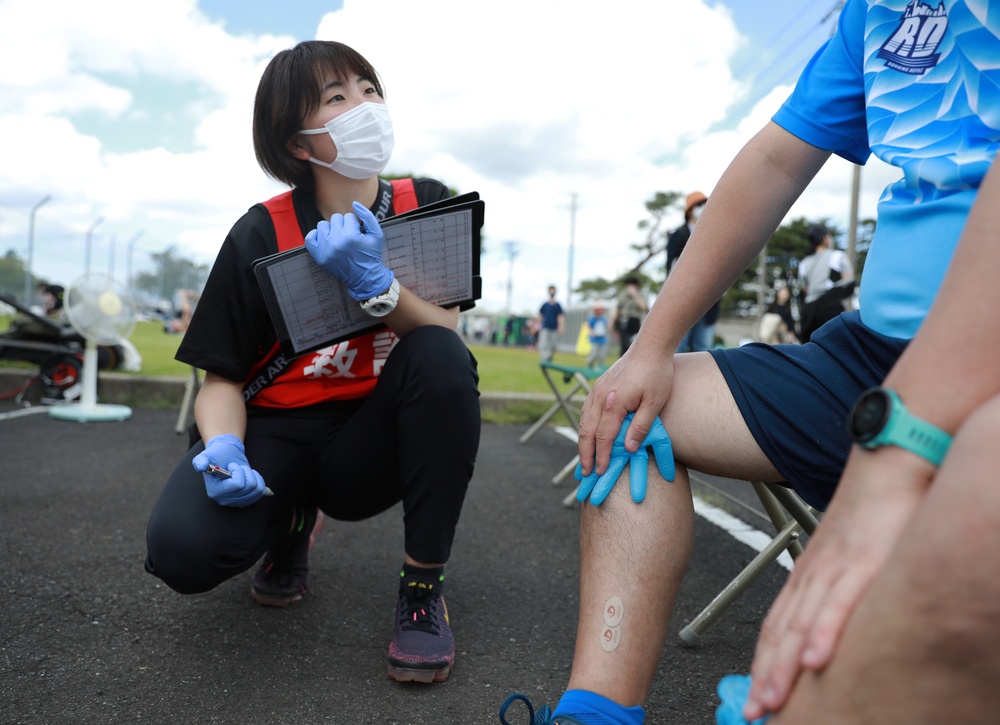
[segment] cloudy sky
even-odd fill
[[[777,109],[810,53],[830,35],[834,0],[616,0],[512,0],[491,4],[452,0],[145,0],[0,0],[0,254],[12,249],[25,259],[34,209],[33,273],[55,282],[69,283],[87,268],[124,277],[152,269],[149,253],[175,247],[179,255],[209,265],[231,225],[248,207],[285,189],[259,171],[249,136],[253,95],[263,68],[274,53],[305,39],[340,40],[360,50],[383,76],[397,145],[387,171],[434,177],[461,191],[477,190],[486,202],[483,309],[501,312],[507,304],[509,278],[513,311],[537,310],[548,284],[555,284],[564,303],[569,280],[615,276],[633,266],[645,201],[657,191],[711,191],[729,160]],[[843,226],[849,212],[850,165],[834,158],[792,210],[790,216],[827,217]],[[871,161],[862,174],[861,215],[873,217],[879,190],[895,176],[887,166]],[[668,226],[682,223],[679,210]]]

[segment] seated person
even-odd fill
[[[933,54],[918,68],[905,54],[914,4],[846,0],[836,33],[809,63],[788,100],[730,164],[711,196],[677,267],[686,273],[668,277],[630,352],[595,383],[581,414],[579,449],[583,481],[610,471],[613,486],[603,504],[582,506],[581,587],[576,647],[568,688],[553,714],[545,709],[535,723],[640,723],[693,544],[694,517],[687,469],[741,480],[784,482],[825,514],[766,619],[752,667],[753,685],[741,714],[749,721],[773,713],[770,723],[994,723],[1000,702],[994,683],[1000,671],[1000,560],[994,435],[1000,428],[999,323],[981,312],[1000,304],[1000,253],[994,240],[1000,220],[1000,172],[993,163],[1000,141],[1000,95],[993,93],[971,105],[962,89],[941,97],[941,87],[956,82],[961,89],[994,83],[1000,48],[1000,18],[961,0],[945,0],[933,16],[920,15],[935,28]],[[733,349],[674,355],[677,342],[752,262],[832,152],[860,164],[873,152],[901,171],[883,195],[861,285],[861,310],[839,314],[802,345],[749,344]],[[664,480],[658,458],[641,504],[630,498],[630,473],[615,463],[638,453],[658,418],[669,435],[677,466],[671,483]],[[619,636],[605,642],[606,606],[615,597],[624,605]],[[853,433],[845,423],[855,409]]]
[[[41,314],[37,316],[22,313],[12,319],[10,325],[4,336],[16,339],[41,341],[58,340],[63,339],[68,335],[72,336],[73,331],[66,317],[64,306],[65,289],[61,285],[40,285],[42,304]],[[67,334],[60,334],[61,328]]]

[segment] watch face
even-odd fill
[[[856,440],[863,443],[872,439],[882,430],[887,423],[891,407],[891,402],[888,395],[882,389],[872,389],[865,392],[858,400],[851,415],[850,424],[851,433]]]

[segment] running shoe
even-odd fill
[[[251,594],[253,599],[261,605],[278,607],[284,607],[300,600],[309,587],[308,578],[308,552],[312,548],[316,535],[322,527],[324,518],[322,512],[314,507],[305,511],[305,516],[299,515],[297,524],[294,529],[283,542],[271,548],[265,555],[252,580]]]
[[[446,603],[440,592],[440,582],[410,576],[401,581],[393,636],[389,647],[388,676],[395,681],[440,682],[447,680],[454,665],[454,643]]]
[[[523,702],[527,708],[529,720],[527,725],[586,725],[580,721],[566,716],[559,716],[558,720],[553,718],[551,708],[547,705],[536,711],[527,697],[519,693],[514,693],[507,698],[501,707],[499,717],[501,725],[512,725],[505,717],[507,710],[514,701],[519,700]]]

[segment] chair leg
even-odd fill
[[[796,521],[789,521],[779,533],[715,598],[694,620],[680,631],[679,636],[686,644],[695,645],[699,638],[708,628],[742,593],[764,570],[775,562],[782,552],[799,537],[803,527]]]
[[[815,511],[802,501],[799,497],[786,487],[775,484],[763,484],[767,489],[795,519],[801,524],[803,529],[807,534],[812,535],[818,525],[818,520]]]
[[[560,408],[560,403],[555,403],[519,438],[519,443],[524,443],[532,437]]]
[[[579,486],[576,486],[563,500],[563,506],[566,508],[571,508],[578,504],[576,500],[576,496]]]
[[[579,455],[576,455],[562,470],[551,479],[553,485],[558,485],[562,480],[566,476],[575,469],[576,466],[579,461]]]
[[[567,404],[583,387],[578,380],[565,396],[561,394],[558,388],[546,371],[543,370],[546,379],[556,398],[556,402],[520,437],[519,442],[524,443],[528,440],[554,415],[561,409],[574,430],[578,429],[578,424],[574,415]]]
[[[200,386],[199,373],[197,368],[191,366],[189,378],[185,385],[185,391],[175,427],[175,433],[180,434],[185,432],[187,425],[187,419],[193,412],[193,406],[195,394]]]
[[[789,519],[777,498],[768,486],[763,483],[753,481],[752,485],[774,526],[777,531],[781,531],[787,524]],[[802,552],[801,542],[795,541],[789,545],[788,549],[790,556],[794,559],[798,557]]]

